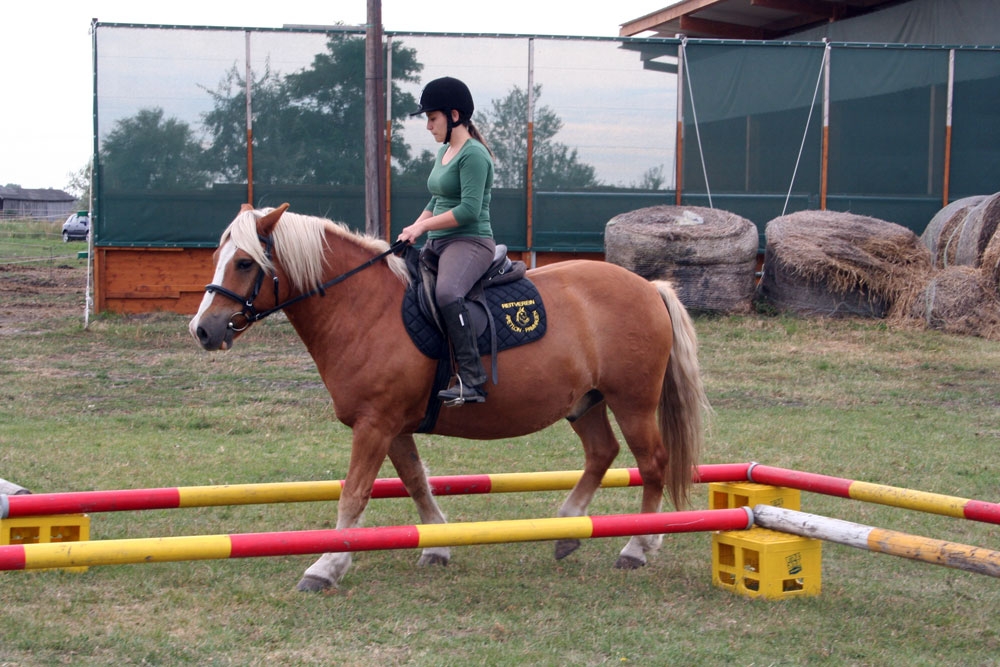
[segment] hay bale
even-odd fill
[[[986,199],[986,195],[978,195],[954,201],[943,208],[931,219],[920,238],[931,254],[932,265],[938,268],[942,268],[956,264],[955,257],[957,246],[957,238],[970,211]]]
[[[749,312],[752,302],[758,245],[758,230],[752,222],[730,212],[700,207],[683,207],[664,205],[634,210],[614,217],[607,224],[605,230],[605,259],[648,279],[666,279],[672,281],[682,302],[688,309],[710,312],[742,313]]]
[[[1000,192],[986,198],[973,208],[966,217],[958,237],[955,260],[957,264],[977,267],[981,265],[984,252],[1000,224]]]
[[[988,283],[992,288],[996,294],[1000,295],[1000,228],[994,232],[994,233],[983,254],[981,264],[981,268]]]
[[[930,254],[913,232],[899,225],[870,217],[831,211],[801,211],[771,220],[766,227],[766,243],[763,275],[758,290],[759,298],[779,310],[830,316],[848,316],[885,317],[897,297],[916,281],[922,281],[930,269]]]
[[[919,321],[929,328],[960,335],[972,335],[994,340],[1000,340],[1000,298],[982,270],[966,266],[952,266],[937,272],[921,285],[914,288],[912,297],[901,299],[891,318],[898,321],[910,320]]]

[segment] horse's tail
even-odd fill
[[[692,320],[669,282],[658,280],[652,282],[657,288],[667,308],[672,323],[673,344],[660,398],[659,411],[659,424],[662,438],[668,451],[667,487],[675,508],[680,509],[687,505],[694,475],[704,437],[704,420],[711,412],[700,374],[697,337]]]

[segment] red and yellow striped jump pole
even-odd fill
[[[755,525],[786,533],[824,540],[869,551],[887,554],[1000,578],[1000,552],[992,550],[898,532],[761,504],[753,507]]]
[[[0,570],[15,570],[141,563],[314,554],[319,553],[456,546],[564,539],[581,539],[653,534],[747,529],[753,524],[753,512],[748,508],[615,515],[380,527],[239,534],[168,537],[0,546]]]
[[[747,477],[750,482],[780,486],[929,513],[995,524],[1000,524],[1000,504],[865,482],[836,477],[766,466],[754,463],[748,466]]]
[[[153,509],[165,509],[208,506],[339,500],[344,481],[315,481],[74,492],[25,495],[0,495],[0,518]],[[692,474],[694,482],[755,482],[1000,525],[1000,504],[865,482],[751,463],[701,465]],[[460,475],[431,477],[429,482],[435,496],[568,490],[579,480],[582,471],[548,471],[542,472]],[[602,481],[603,488],[638,486],[642,482],[637,468],[609,469]],[[402,498],[408,495],[401,481],[395,478],[380,478],[375,481],[372,498]]]
[[[0,495],[0,518],[120,511],[181,508],[229,505],[339,500],[344,481],[313,481],[117,490],[55,493],[12,496]],[[572,489],[582,475],[582,471],[551,471],[545,472],[482,474],[430,477],[429,482],[435,496],[565,490]],[[692,479],[698,482],[745,480],[750,463],[702,465],[698,468]],[[636,468],[610,469],[603,478],[602,487],[624,487],[641,485],[641,476]],[[409,495],[399,478],[380,478],[375,481],[372,498],[403,498]]]

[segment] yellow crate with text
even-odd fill
[[[757,527],[747,530],[718,532],[713,535],[712,580],[714,585],[745,596],[773,599],[819,595],[821,588],[821,541]]]
[[[718,482],[709,484],[709,509],[728,509],[746,506],[751,507],[762,504],[794,510],[801,510],[800,493],[798,489],[761,484],[750,482]]]
[[[19,517],[0,519],[0,545],[24,545],[31,544],[86,541],[90,539],[90,517],[85,514],[75,514],[71,515],[62,515],[27,517]],[[84,572],[89,568],[85,566],[75,567],[57,568],[65,571]]]

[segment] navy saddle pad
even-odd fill
[[[546,319],[544,305],[535,285],[527,277],[512,282],[484,289],[485,300],[495,325],[498,351],[533,342],[544,335],[546,328]],[[444,336],[433,322],[424,317],[421,311],[416,290],[412,288],[407,290],[403,303],[402,314],[406,328],[413,342],[424,355],[434,359],[441,359],[448,356],[448,346]],[[477,337],[480,353],[485,355],[491,353],[490,326]],[[470,309],[480,307],[474,302],[467,302]]]

